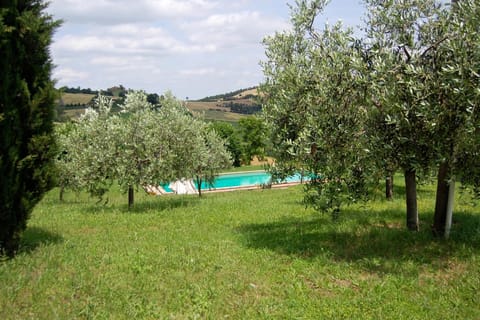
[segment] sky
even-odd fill
[[[54,36],[50,52],[55,66],[53,77],[57,82],[57,87],[63,86],[89,88],[96,90],[109,88],[120,84],[127,88],[161,94],[169,90],[180,99],[196,99],[258,85],[264,80],[260,62],[266,60],[262,41],[265,36],[289,29],[290,10],[287,4],[295,4],[293,0],[78,0],[51,0],[47,12],[57,19],[62,19],[63,23]],[[331,0],[319,20],[320,24],[342,20],[344,24],[354,28],[360,24],[364,10],[359,0]]]

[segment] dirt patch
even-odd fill
[[[379,222],[381,223],[377,223],[373,224],[373,227],[391,229],[403,229],[404,227],[404,225],[402,223],[398,222],[389,223],[385,222]]]
[[[437,283],[448,286],[459,278],[463,277],[469,272],[468,267],[466,263],[455,259],[447,259],[438,263],[440,264],[432,271],[432,266],[424,267],[419,277],[420,283],[424,282],[433,281]]]
[[[333,290],[324,287],[315,281],[311,279],[307,278],[303,278],[305,283],[310,289],[318,294],[323,297],[327,297],[330,298],[336,296],[335,292],[333,292]]]
[[[344,279],[339,279],[335,278],[334,277],[333,282],[335,286],[340,288],[351,289],[355,291],[359,291],[359,286],[351,281],[352,280]]]
[[[270,164],[270,165],[274,163],[274,159],[271,157],[265,157],[262,159],[260,159],[256,156],[254,156],[252,162],[251,160],[250,165],[263,165]]]

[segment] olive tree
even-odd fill
[[[202,194],[202,182],[212,185],[220,170],[228,168],[232,165],[231,155],[226,146],[226,141],[221,138],[214,130],[209,130],[206,124],[199,124],[199,130],[197,133],[202,140],[195,144],[190,154],[193,159],[193,178],[200,197]]]
[[[417,173],[427,173],[434,159],[434,123],[430,106],[426,101],[423,89],[425,85],[429,80],[430,73],[425,63],[425,56],[440,39],[441,33],[430,33],[437,22],[438,16],[442,14],[440,4],[434,0],[410,0],[403,2],[372,0],[366,0],[368,12],[366,31],[372,54],[372,67],[370,73],[372,106],[370,118],[376,117],[384,121],[392,130],[379,131],[371,137],[382,142],[377,145],[381,154],[393,157],[405,174],[407,217],[407,227],[411,230],[418,230],[419,226],[416,192]],[[385,153],[385,149],[394,150],[394,153]],[[388,139],[384,138],[388,133]]]
[[[261,89],[265,97],[264,113],[271,132],[277,162],[274,170],[277,175],[283,176],[304,168],[313,177],[307,185],[306,201],[321,210],[331,210],[335,215],[339,212],[341,204],[355,201],[367,195],[368,180],[376,176],[369,165],[370,154],[364,132],[364,125],[367,113],[364,103],[365,87],[360,79],[362,64],[361,52],[351,30],[345,28],[339,23],[319,31],[314,28],[315,18],[323,8],[327,1],[296,1],[296,6],[292,11],[292,19],[293,31],[282,32],[265,39],[267,61],[263,63],[263,69],[266,79]]]
[[[60,147],[57,159],[57,168],[60,177],[58,183],[61,189],[65,188],[77,190],[83,189],[88,191],[93,196],[102,197],[112,184],[115,176],[115,166],[116,158],[113,152],[113,149],[116,127],[110,112],[112,105],[112,100],[104,96],[100,95],[95,99],[94,108],[89,108],[76,122],[69,125],[67,129],[59,127],[57,131],[57,140]]]
[[[381,114],[395,129],[391,142],[382,145],[397,150],[396,158],[405,172],[407,192],[407,223],[410,229],[418,229],[418,217],[414,209],[414,184],[413,173],[420,168],[426,170],[438,166],[437,191],[433,229],[435,234],[441,235],[445,234],[446,214],[448,203],[453,201],[453,196],[454,186],[449,190],[455,176],[459,177],[464,183],[478,185],[479,177],[476,163],[479,159],[478,144],[478,107],[479,57],[478,48],[480,41],[478,34],[479,22],[479,1],[461,1],[456,5],[450,6],[442,1],[421,1],[391,2],[368,0],[369,17],[367,29],[374,53],[374,66],[371,74],[374,102],[378,107],[376,112]]]
[[[125,101],[121,108],[121,115],[111,118],[113,125],[113,152],[115,159],[115,171],[114,175],[121,189],[128,194],[128,201],[129,207],[133,206],[135,189],[140,186],[154,184],[176,177],[175,173],[172,169],[175,165],[177,152],[172,152],[175,145],[174,140],[184,137],[181,131],[187,124],[177,120],[176,115],[173,110],[176,106],[167,101],[174,99],[169,95],[161,110],[157,111],[149,101],[144,91],[132,91],[127,93]]]
[[[60,202],[64,200],[63,198],[65,189],[76,190],[81,190],[81,182],[79,181],[78,168],[73,167],[80,163],[73,158],[77,155],[72,151],[72,147],[77,143],[77,127],[75,123],[69,122],[56,124],[55,131],[55,136],[57,144],[58,152],[55,159],[55,165],[57,178],[56,179],[56,185],[60,188],[59,197]]]
[[[126,98],[119,114],[111,114],[112,100],[100,95],[96,100],[95,107],[88,110],[71,130],[60,136],[61,144],[64,148],[59,158],[61,170],[72,170],[66,174],[65,183],[75,182],[69,186],[85,189],[93,195],[101,196],[116,182],[122,191],[128,194],[128,206],[132,207],[134,203],[134,193],[139,186],[154,185],[196,175],[207,177],[225,163],[226,152],[222,142],[223,149],[210,147],[210,144],[217,147],[218,143],[211,134],[204,134],[206,126],[203,122],[193,117],[187,109],[170,92],[164,95],[160,111],[148,102],[146,93],[140,91],[132,91],[126,94]],[[210,158],[220,159],[218,163],[210,159]],[[202,166],[209,166],[208,170]]]
[[[425,61],[432,75],[425,86],[425,94],[435,116],[435,142],[436,160],[438,167],[437,193],[433,226],[433,232],[438,235],[449,235],[446,229],[448,201],[453,202],[454,186],[454,180],[460,180],[463,186],[473,186],[477,193],[480,185],[480,172],[478,163],[480,162],[480,121],[479,111],[480,91],[478,86],[480,79],[480,36],[478,32],[480,27],[480,2],[471,0],[452,1],[452,7],[440,18],[435,31],[441,35],[441,40],[427,53]]]
[[[471,0],[458,2],[453,8],[441,1],[429,0],[384,1],[378,0],[366,0],[367,12],[364,40],[354,39],[352,33],[338,25],[327,27],[321,32],[315,31],[315,17],[327,2],[299,0],[293,9],[292,18],[293,31],[280,33],[265,40],[268,61],[263,64],[266,80],[262,88],[265,95],[265,116],[272,130],[272,137],[278,162],[275,170],[281,174],[294,171],[304,166],[313,174],[307,198],[326,207],[338,207],[345,200],[354,200],[369,182],[366,177],[390,176],[398,168],[403,170],[406,185],[407,227],[411,230],[419,230],[419,221],[416,200],[416,183],[418,179],[430,174],[432,168],[439,167],[437,200],[434,227],[436,233],[444,233],[445,219],[445,192],[454,176],[478,190],[479,130],[478,113],[479,89],[479,6],[478,1]]]

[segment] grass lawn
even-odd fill
[[[263,170],[264,172],[265,168],[264,165],[243,165],[240,167],[233,167],[229,169],[223,171],[222,173],[236,173],[252,171],[259,171]]]
[[[153,197],[138,192],[136,208],[129,212],[126,206],[126,196],[112,192],[106,205],[98,205],[84,194],[67,194],[65,203],[58,202],[58,190],[53,190],[35,209],[26,232],[22,249],[15,259],[0,261],[0,319],[314,319],[479,319],[480,312],[480,202],[471,200],[467,195],[458,195],[455,207],[455,224],[449,241],[432,239],[429,226],[432,220],[434,197],[434,186],[422,186],[418,196],[422,223],[420,233],[411,233],[404,229],[404,203],[401,195],[393,202],[378,200],[369,204],[346,207],[338,221],[332,222],[330,216],[316,213],[302,204],[302,186],[281,190],[261,190],[208,194],[201,199],[194,196]],[[398,185],[396,192],[400,194],[404,187]]]

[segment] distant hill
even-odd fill
[[[232,122],[236,122],[243,117],[257,113],[261,111],[261,105],[258,99],[257,87],[249,87],[251,88],[242,89],[227,93],[208,97],[198,100],[193,100],[185,101],[187,107],[193,112],[203,114],[206,120],[216,120]],[[60,89],[62,93],[58,103],[58,109],[61,114],[63,119],[74,118],[83,113],[86,108],[92,105],[94,100],[98,93],[98,91],[87,89],[64,87]],[[102,93],[110,96],[120,104],[127,90],[121,85],[102,91]],[[158,98],[158,94],[148,94],[153,99]]]
[[[254,87],[246,88],[223,94],[218,94],[218,95],[206,97],[197,101],[207,102],[211,102],[225,100],[235,100],[239,99],[252,98],[258,96],[257,89],[259,87]]]
[[[204,113],[207,120],[218,120],[235,122],[243,117],[261,112],[261,105],[258,99],[257,87],[249,87],[251,88],[242,89],[227,93],[206,97],[202,99],[187,102],[187,106],[191,111]]]

